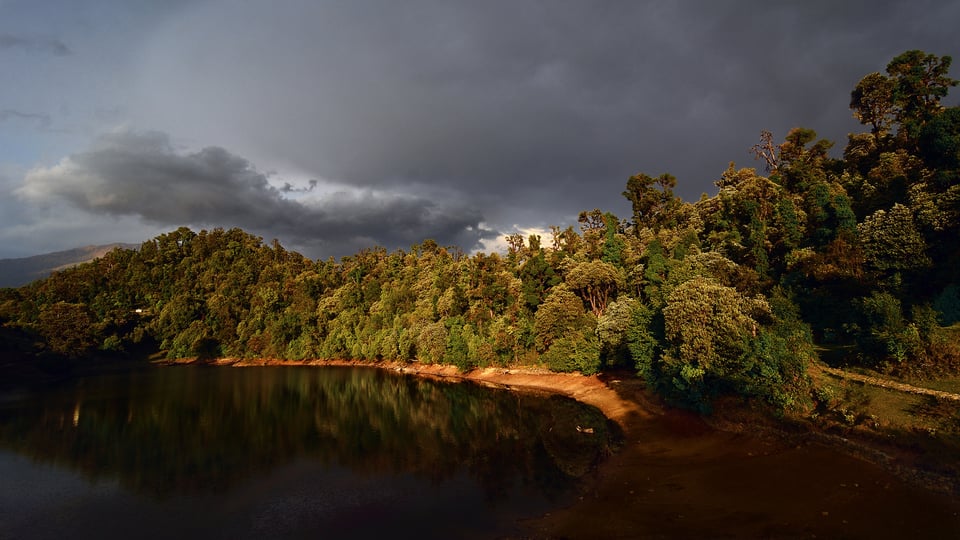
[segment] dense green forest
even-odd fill
[[[427,240],[406,250],[368,249],[340,260],[313,261],[237,229],[193,232],[185,227],[145,242],[138,250],[117,249],[106,256],[22,288],[0,290],[1,347],[51,359],[157,348],[171,357],[234,357],[387,359],[453,364],[464,370],[477,366],[544,365],[554,370],[590,373],[613,368],[632,368],[665,397],[704,406],[716,395],[738,393],[782,409],[806,403],[810,392],[805,366],[820,353],[833,361],[914,376],[960,369],[960,344],[948,338],[949,327],[960,319],[960,108],[940,104],[956,81],[947,76],[951,59],[911,50],[891,60],[884,73],[867,74],[851,92],[851,109],[866,131],[850,135],[841,158],[831,157],[832,144],[805,127],[792,129],[779,144],[767,131],[753,149],[762,169],[730,167],[719,175],[716,195],[688,203],[675,195],[676,179],[668,174],[631,176],[623,193],[633,208],[629,217],[596,210],[581,212],[578,227],[553,227],[549,237],[510,235],[506,254],[468,253]]]

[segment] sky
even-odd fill
[[[848,132],[866,131],[850,116],[850,92],[863,75],[883,69],[893,57],[911,48],[960,59],[960,2],[920,0],[700,1],[435,0],[376,1],[272,0],[0,0],[0,258],[16,258],[92,244],[138,243],[181,226],[202,229],[238,227],[314,258],[341,257],[368,247],[407,248],[428,238],[470,251],[498,249],[504,235],[575,225],[578,212],[598,208],[629,218],[631,208],[622,194],[629,175],[670,173],[678,178],[677,193],[689,202],[717,192],[714,183],[729,164],[761,168],[749,151],[766,129],[780,141],[791,127],[811,127],[842,151]]]

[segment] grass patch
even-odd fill
[[[814,386],[814,398],[817,405],[815,415],[819,420],[833,421],[850,426],[861,425],[874,429],[911,430],[934,432],[946,429],[950,432],[957,419],[950,411],[957,409],[957,402],[947,402],[941,405],[938,399],[927,396],[912,394],[893,389],[879,387],[853,380],[844,379],[824,372],[812,374]],[[857,373],[894,380],[898,379],[867,370],[859,369]],[[960,385],[960,377],[952,378],[952,383]],[[944,383],[948,379],[940,379],[936,382]],[[934,388],[950,391],[946,388]]]
[[[925,388],[960,394],[960,375],[953,375],[934,379],[915,381],[910,381],[910,384]]]

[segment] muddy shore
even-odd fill
[[[302,365],[355,365],[377,367],[414,375],[560,393],[596,407],[623,429],[625,445],[586,479],[582,496],[571,506],[522,523],[525,538],[960,538],[960,498],[955,493],[932,490],[907,480],[878,465],[868,450],[846,441],[847,448],[828,437],[780,432],[763,421],[754,426],[749,416],[720,420],[721,429],[694,414],[665,407],[636,378],[552,373],[544,370],[490,368],[461,373],[453,366],[383,362],[375,364],[340,361],[295,362],[271,360],[240,361],[224,359],[212,363],[225,366]]]

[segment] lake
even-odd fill
[[[806,438],[776,437],[711,428],[696,414],[664,408],[626,421],[626,435],[594,408],[560,396],[424,378],[366,367],[247,367],[176,366],[80,377],[38,390],[0,393],[0,539],[122,538],[500,538],[960,538],[960,500],[907,483],[882,468]],[[620,393],[638,380],[613,383]]]
[[[4,538],[167,538],[175,536],[218,538],[324,537],[381,538],[401,535],[425,538],[483,538],[519,534],[517,522],[571,504],[592,472],[620,444],[619,430],[596,409],[563,397],[417,378],[383,370],[341,367],[271,367],[236,369],[183,366],[84,377],[37,391],[0,395],[0,535]]]

